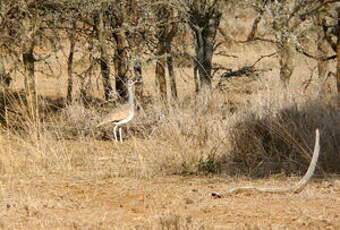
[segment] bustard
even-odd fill
[[[118,141],[117,134],[117,128],[119,127],[119,141],[122,142],[122,129],[120,126],[127,123],[133,119],[135,110],[134,95],[133,90],[133,86],[136,82],[135,80],[129,79],[127,83],[128,95],[128,103],[120,106],[113,111],[106,115],[100,123],[96,126],[97,128],[104,125],[109,123],[113,123],[114,125],[114,136],[116,141]]]

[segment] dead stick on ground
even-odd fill
[[[288,193],[300,193],[305,187],[313,175],[315,170],[319,155],[320,151],[320,136],[319,131],[320,130],[316,129],[316,133],[314,150],[311,162],[306,173],[302,179],[296,184],[293,186],[288,187],[284,188],[264,188],[252,186],[236,187],[230,189],[224,194],[213,193],[211,194],[213,197],[220,198],[226,195],[236,194],[239,193],[243,192],[252,191],[266,193],[277,193],[281,194]]]

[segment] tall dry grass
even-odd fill
[[[56,110],[43,111],[38,135],[33,135],[32,124],[21,114],[22,119],[12,120],[10,127],[1,127],[0,140],[0,172],[4,175],[43,176],[53,175],[104,178],[122,176],[147,178],[157,176],[180,174],[195,174],[220,173],[234,175],[239,173],[255,176],[264,176],[279,172],[292,173],[302,173],[308,165],[312,151],[314,130],[318,127],[321,131],[321,161],[319,168],[321,172],[339,173],[340,133],[339,109],[329,100],[310,100],[310,98],[271,90],[267,90],[249,96],[249,101],[238,105],[227,103],[225,93],[215,92],[208,97],[186,97],[167,110],[158,103],[148,104],[143,110],[139,110],[134,120],[124,129],[125,141],[121,144],[113,140],[113,125],[96,130],[95,125],[103,115],[103,109],[95,105],[87,106],[75,103]]]
[[[234,123],[230,135],[232,143],[230,155],[232,156],[231,161],[235,163],[236,167],[236,172],[254,176],[266,176],[274,173],[297,174],[302,174],[307,168],[309,164],[313,150],[314,142],[314,131],[318,128],[321,132],[321,152],[318,167],[319,173],[340,173],[340,111],[336,104],[340,97],[319,99],[312,99],[308,96],[299,95],[295,95],[291,92],[282,92],[276,91],[267,94],[255,96],[246,111],[241,110],[237,113],[239,117]]]

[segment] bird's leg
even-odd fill
[[[121,144],[123,142],[122,139],[122,128],[120,126],[119,131],[119,135]]]
[[[117,136],[117,126],[115,126],[114,129],[114,137],[116,141],[118,141]]]

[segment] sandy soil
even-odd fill
[[[7,187],[1,186],[0,225],[2,229],[69,229],[340,229],[340,179],[321,180],[315,180],[300,194],[289,195],[261,194],[251,193],[234,195],[220,199],[211,198],[211,192],[221,192],[232,186],[247,184],[266,186],[281,186],[296,181],[297,177],[288,183],[284,178],[248,181],[244,180],[235,181],[226,178],[188,177],[177,177],[159,178],[147,180],[123,178],[107,178],[93,179],[70,177],[61,178],[52,175],[47,178],[1,178],[0,182]]]

